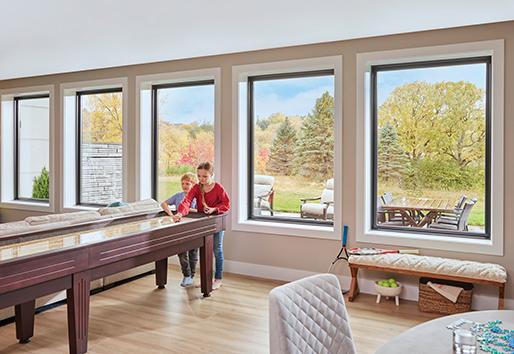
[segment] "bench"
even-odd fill
[[[359,288],[357,278],[358,269],[364,269],[394,273],[449,280],[478,284],[484,284],[498,287],[498,309],[504,309],[504,298],[505,286],[507,279],[507,273],[504,267],[496,264],[467,261],[436,257],[423,256],[407,254],[385,254],[381,255],[351,255],[348,261],[352,278],[349,292],[348,301],[352,302],[359,293]]]

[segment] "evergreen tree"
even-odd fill
[[[398,141],[398,136],[395,128],[390,123],[386,123],[379,131],[378,147],[377,152],[377,159],[378,177],[383,181],[387,182],[393,180],[399,180],[401,177],[405,169],[405,165],[407,161],[405,153],[400,145]]]
[[[334,99],[328,92],[324,92],[322,96],[316,100],[315,106],[312,112],[304,120],[301,128],[299,141],[297,151],[297,165],[301,167],[299,171],[303,176],[318,178],[324,180],[333,177],[334,139]]]
[[[289,176],[294,173],[294,156],[297,140],[297,133],[287,117],[285,119],[278,129],[271,146],[269,159],[267,167],[268,171],[275,174]]]
[[[40,175],[35,177],[33,182],[32,191],[32,198],[37,199],[49,199],[49,173],[45,166],[43,168]]]

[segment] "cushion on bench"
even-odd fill
[[[377,267],[381,267],[402,270],[414,271],[452,276],[457,276],[497,282],[505,283],[507,279],[507,274],[506,270],[502,265],[494,264],[436,257],[405,254],[386,254],[382,255],[375,255],[371,256],[363,255],[352,255],[349,259],[349,264]]]

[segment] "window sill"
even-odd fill
[[[339,240],[340,236],[333,226],[308,225],[265,221],[249,220],[234,222],[232,226],[232,231],[238,231],[280,235],[313,238],[322,239]]]
[[[23,210],[30,211],[34,211],[52,213],[54,212],[54,208],[48,203],[37,202],[27,201],[22,201],[14,200],[12,201],[4,201],[0,203],[0,208],[5,209]]]
[[[467,239],[464,237],[453,237],[438,235],[434,235],[407,233],[399,233],[391,231],[367,230],[366,232],[357,234],[357,242],[397,246],[414,247],[424,249],[431,249],[462,253],[470,253],[503,256],[503,244],[494,241],[502,238],[492,236],[491,239]]]
[[[63,213],[73,212],[84,211],[96,211],[101,207],[86,206],[80,205],[76,205],[74,206],[64,207],[63,209]]]

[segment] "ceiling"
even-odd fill
[[[6,79],[158,61],[329,41],[502,21],[514,19],[514,0],[357,0],[262,0],[256,1],[244,0],[62,0],[0,0],[0,80]]]

